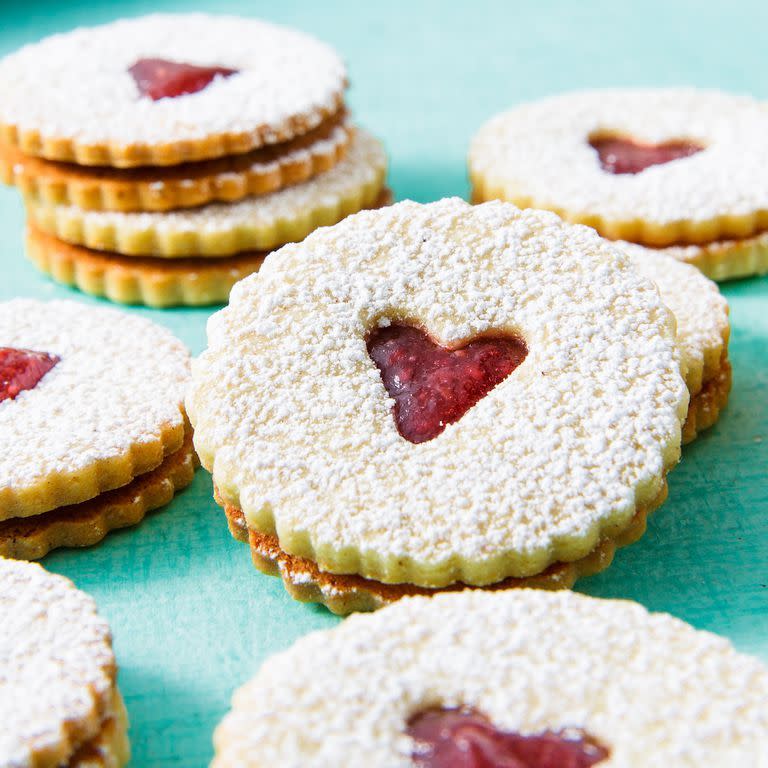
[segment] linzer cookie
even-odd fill
[[[300,32],[253,19],[201,14],[157,14],[68,32],[25,47],[0,61],[0,139],[29,155],[84,165],[124,167],[170,165],[245,153],[265,145],[289,141],[310,132],[342,108],[347,70],[332,48]]]
[[[60,546],[88,546],[101,540],[109,530],[138,523],[148,511],[168,503],[176,492],[191,482],[196,460],[182,403],[189,376],[189,353],[171,333],[139,317],[62,301],[46,303],[19,299],[0,304],[0,555],[33,560]]]
[[[342,115],[333,117],[305,135],[284,143],[263,147],[244,154],[196,163],[186,163],[171,167],[145,167],[122,170],[104,167],[96,168],[48,161],[23,153],[16,147],[0,143],[0,180],[16,186],[25,197],[51,205],[71,205],[86,210],[161,211],[198,206],[212,202],[232,202],[251,195],[261,195],[302,182],[330,169],[345,156],[353,131]]]
[[[474,137],[468,158],[474,200],[502,199],[521,205],[553,210],[566,219],[595,227],[604,237],[664,249],[667,254],[693,264],[717,280],[768,271],[768,247],[763,233],[768,229],[768,190],[760,174],[768,164],[768,113],[757,100],[718,92],[687,89],[635,90],[629,89],[570,93],[516,108],[490,120]]]
[[[27,200],[28,217],[37,227],[67,242],[98,250],[113,251],[121,254],[172,257],[226,256],[248,250],[267,250],[301,239],[318,227],[336,223],[345,216],[376,204],[385,186],[386,158],[381,143],[366,132],[358,129],[345,158],[331,170],[303,183],[265,195],[247,198],[231,204],[217,203],[193,209],[162,213],[130,213],[103,211],[85,211],[77,207],[50,205],[37,201]]]
[[[117,669],[108,624],[98,614],[93,600],[64,578],[49,573],[38,565],[0,558],[0,726],[0,765],[16,768],[118,768],[128,763],[127,715],[116,684]]]
[[[642,535],[646,516],[665,498],[667,472],[678,460],[689,395],[682,377],[673,318],[652,283],[638,275],[624,254],[588,229],[565,224],[552,214],[496,203],[473,207],[454,199],[428,205],[408,203],[357,215],[268,256],[260,272],[235,286],[229,306],[209,321],[209,347],[195,363],[187,404],[201,461],[210,470],[235,534],[250,539],[257,567],[279,573],[302,599],[320,600],[338,612],[375,607],[410,592],[463,587],[570,586],[579,575],[606,567],[616,547]]]
[[[729,642],[665,614],[654,614],[629,601],[599,600],[571,593],[518,590],[491,594],[473,592],[405,600],[374,615],[353,617],[334,629],[313,633],[264,663],[256,676],[234,694],[231,709],[215,732],[213,768],[283,766],[356,768],[454,768],[461,766],[527,768],[688,768],[768,765],[768,670],[757,660],[736,652]]]

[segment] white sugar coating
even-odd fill
[[[319,768],[323,767],[410,768],[414,742],[405,732],[409,718],[427,708],[467,706],[482,712],[498,728],[527,735],[574,728],[583,729],[611,752],[598,768],[698,768],[705,766],[768,766],[768,671],[755,659],[735,653],[729,642],[665,614],[652,614],[630,601],[599,600],[568,592],[515,590],[490,593],[467,591],[428,598],[407,598],[374,614],[354,616],[332,630],[310,634],[297,641],[292,648],[267,660],[255,677],[234,694],[232,708],[215,734],[215,768],[278,765],[282,768]]]
[[[298,162],[308,162],[314,157],[335,157],[338,153],[340,148],[349,142],[354,129],[350,122],[345,121],[335,127],[327,137],[314,142],[308,146],[297,148],[283,154],[270,161],[255,161],[249,170],[261,172],[265,172],[270,169],[277,168],[281,165]]]
[[[77,744],[70,744],[64,730],[65,724],[74,733],[81,733],[83,743],[96,736],[112,699],[116,667],[108,624],[97,613],[94,601],[65,578],[51,574],[38,565],[0,558],[0,765],[4,768],[40,768],[59,765],[51,757],[57,755],[67,761]],[[48,760],[36,753],[48,754]]]
[[[608,220],[649,222],[660,224],[689,220],[699,222],[730,215],[745,215],[768,211],[768,179],[762,169],[768,167],[768,111],[753,99],[712,91],[673,88],[602,90],[569,93],[524,105],[492,118],[474,137],[468,158],[472,175],[485,179],[491,188],[507,190],[509,199],[529,198],[533,206],[552,209],[583,218],[597,215]],[[602,170],[597,153],[589,144],[590,138],[603,135],[620,136],[644,143],[660,143],[672,140],[693,140],[707,149],[687,158],[648,168],[637,174],[613,174]]]
[[[79,472],[85,477],[98,462],[130,455],[135,446],[154,445],[170,430],[184,429],[183,401],[189,378],[190,357],[186,347],[167,330],[145,319],[111,309],[90,307],[70,301],[39,302],[27,298],[0,303],[0,347],[20,348],[60,356],[60,361],[31,389],[20,392],[16,398],[0,401],[0,498],[4,501],[41,485],[45,489],[61,472],[73,476],[68,503],[85,500],[77,498]],[[4,504],[0,504],[0,519],[13,516]]]
[[[455,198],[427,205],[405,202],[378,211],[360,213],[269,255],[259,273],[236,284],[228,307],[209,319],[208,348],[193,364],[193,381],[187,401],[198,451],[225,501],[242,509],[251,528],[277,534],[284,551],[313,559],[323,570],[361,574],[373,579],[439,586],[459,580],[479,584],[538,573],[553,561],[583,558],[597,544],[600,534],[623,530],[640,506],[650,505],[661,490],[664,473],[677,461],[688,396],[680,371],[672,318],[653,284],[637,275],[626,256],[588,228],[564,224],[556,215],[495,202],[473,207]],[[522,335],[529,349],[526,359],[509,377],[434,440],[414,445],[399,436],[392,414],[393,404],[366,349],[366,334],[378,325],[401,320],[424,327],[441,345],[454,346],[488,331]]]
[[[73,206],[31,203],[33,215],[47,228],[50,220],[57,232],[82,232],[86,241],[90,232],[96,232],[101,240],[108,231],[119,241],[141,238],[148,233],[156,233],[157,239],[182,238],[189,235],[215,242],[217,238],[224,238],[244,232],[253,232],[259,242],[242,239],[245,248],[266,249],[279,246],[290,240],[297,223],[315,218],[327,210],[334,211],[350,197],[375,185],[383,187],[386,168],[386,154],[380,141],[365,131],[358,129],[351,141],[346,156],[330,170],[301,183],[263,195],[248,197],[233,203],[213,203],[195,208],[166,212],[87,211]],[[162,256],[187,255],[184,251],[167,253],[160,249],[155,255]],[[227,255],[233,251],[230,247],[223,247],[221,255]]]
[[[707,376],[717,373],[729,334],[728,303],[715,284],[694,267],[647,248],[623,242],[616,244],[628,253],[635,268],[642,275],[656,283],[664,302],[676,317],[678,342],[681,352],[681,362],[687,386],[692,395],[698,392]]]
[[[254,19],[193,13],[151,15],[55,35],[23,48],[0,61],[0,122],[39,132],[46,137],[67,138],[82,143],[162,143],[202,138],[225,133],[248,133],[266,125],[277,135],[285,133],[292,119],[303,115],[309,129],[320,123],[324,115],[335,111],[337,100],[345,87],[346,71],[342,60],[330,47],[301,32]],[[240,70],[237,75],[218,79],[197,93],[155,101],[141,96],[129,68],[141,58],[158,58],[203,66],[220,66]]]

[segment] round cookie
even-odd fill
[[[285,553],[312,560],[321,571],[434,588],[459,582],[481,586],[540,574],[553,564],[588,559],[604,538],[617,539],[664,497],[666,472],[677,462],[688,400],[674,337],[674,322],[653,284],[637,275],[625,255],[589,230],[564,224],[556,216],[499,203],[473,207],[454,199],[423,206],[412,202],[357,215],[268,256],[260,272],[236,285],[228,307],[208,321],[209,347],[193,365],[193,383],[187,399],[198,454],[213,474],[221,502],[242,511],[248,529],[275,537]],[[388,344],[411,343],[415,358],[460,383],[446,400],[429,400],[441,381],[426,379],[405,412],[386,384],[392,369],[374,359]],[[433,434],[410,434],[423,421]],[[475,401],[464,401],[464,382]]]
[[[182,402],[189,377],[189,354],[185,346],[168,331],[144,319],[108,309],[90,307],[66,301],[42,302],[17,298],[0,306],[0,520],[23,518],[86,501],[106,491],[127,485],[135,478],[160,466],[164,459],[183,448],[187,425]]]
[[[345,156],[353,131],[341,115],[326,121],[314,130],[288,142],[260,148],[246,154],[164,168],[143,167],[123,170],[104,167],[95,168],[48,161],[22,153],[18,148],[0,142],[0,180],[16,186],[25,197],[50,205],[71,205],[84,210],[159,211],[193,207],[213,202],[232,202],[248,196],[265,194],[300,183],[329,170]]]
[[[521,205],[553,210],[568,220],[592,226],[605,237],[658,246],[748,238],[768,228],[768,190],[759,171],[768,164],[768,113],[753,99],[718,92],[687,89],[621,89],[569,93],[518,107],[489,120],[474,137],[469,154],[469,167],[476,201],[499,198]]]
[[[728,343],[730,332],[727,302],[715,284],[693,267],[650,249],[620,242],[620,246],[628,253],[636,270],[657,285],[664,302],[676,318],[678,343],[681,353],[681,365],[685,381],[691,396],[687,417],[683,430],[683,443],[690,442],[702,430],[712,426],[727,403],[731,382],[731,367],[728,358]]]
[[[16,768],[81,768],[100,765],[109,768],[125,765],[128,761],[127,718],[116,684],[117,669],[108,624],[98,615],[94,601],[65,578],[49,573],[39,566],[0,557],[0,765]]]
[[[227,256],[249,250],[267,250],[302,239],[316,228],[333,224],[350,214],[374,205],[383,191],[386,173],[386,157],[381,143],[365,131],[358,130],[349,147],[347,156],[331,170],[303,183],[265,195],[244,199],[234,203],[216,203],[193,209],[159,213],[127,213],[108,211],[85,211],[72,206],[54,206],[31,200],[26,201],[29,219],[39,228],[67,242],[98,250],[112,251],[125,255],[143,255],[169,257]]]
[[[313,633],[264,663],[256,676],[233,695],[232,709],[215,732],[215,768],[275,765],[285,768],[364,765],[370,768],[438,768],[475,753],[487,765],[596,766],[600,768],[698,768],[702,766],[768,766],[768,670],[755,659],[736,653],[729,642],[665,614],[653,614],[629,601],[598,600],[569,592],[513,591],[492,593],[470,592],[408,599],[372,615],[352,617],[334,629]]]
[[[300,32],[254,19],[192,13],[148,15],[52,36],[9,55],[0,61],[0,140],[19,147],[26,154],[85,165],[125,167],[175,164],[243,153],[261,146],[286,141],[310,131],[341,108],[347,73],[338,55],[328,46]]]

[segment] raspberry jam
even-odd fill
[[[480,338],[459,349],[452,350],[439,346],[417,327],[392,325],[372,331],[367,343],[369,355],[380,370],[385,389],[395,401],[394,416],[400,434],[412,443],[425,442],[439,435],[447,424],[456,422],[473,406],[520,365],[527,355],[527,347],[521,339],[514,337]]]
[[[589,768],[610,756],[608,750],[580,731],[549,732],[528,736],[498,730],[482,715],[472,710],[462,709],[431,709],[414,716],[408,724],[407,733],[417,743],[412,755],[413,764],[419,768]]]
[[[15,399],[21,391],[33,389],[39,382],[61,359],[57,356],[42,352],[5,347],[0,347],[0,402],[9,399]]]
[[[597,151],[602,169],[607,172],[614,174],[636,174],[651,166],[668,163],[675,160],[685,158],[702,151],[704,147],[693,142],[683,141],[672,141],[656,145],[636,143],[627,139],[619,138],[604,138],[590,140],[590,145]]]
[[[139,59],[128,71],[132,75],[141,94],[150,98],[154,101],[164,98],[172,98],[201,91],[217,77],[225,78],[237,73],[239,70],[222,67],[205,67],[156,58]]]

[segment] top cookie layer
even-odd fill
[[[253,19],[199,14],[157,14],[53,36],[23,48],[0,61],[0,136],[29,154],[87,165],[137,166],[142,165],[167,165],[239,153],[304,134],[341,107],[347,72],[338,55],[329,47],[300,32]],[[128,69],[140,59],[157,58],[205,66],[221,66],[239,70],[237,74],[216,79],[197,93],[155,101],[141,95]]]
[[[189,376],[189,354],[184,345],[168,331],[135,315],[64,301],[43,302],[19,299],[0,304],[0,346],[48,353],[61,359],[35,386],[0,402],[0,519],[28,516],[89,499],[106,490],[117,487],[160,464],[164,456],[180,447],[184,433],[183,399]]]
[[[111,706],[116,668],[108,625],[97,613],[93,600],[64,578],[49,573],[38,565],[0,558],[0,765],[4,768],[53,768],[66,764],[77,748],[97,735]]]
[[[491,119],[474,137],[469,154],[470,173],[478,200],[501,198],[520,205],[551,209],[570,221],[591,225],[606,237],[658,245],[680,242],[706,242],[725,237],[746,237],[768,226],[768,187],[762,169],[768,166],[768,112],[755,100],[717,92],[686,89],[628,90],[575,92],[524,105]],[[692,156],[649,167],[638,173],[613,174],[603,169],[590,140],[612,137],[628,139],[646,146],[673,141],[691,141],[705,148]]]
[[[196,447],[225,501],[242,509],[251,528],[277,534],[284,551],[312,559],[325,571],[359,574],[382,581],[442,586],[455,581],[482,584],[538,573],[552,562],[575,560],[590,553],[603,533],[617,533],[661,491],[665,471],[677,461],[687,397],[674,340],[674,323],[653,285],[635,273],[627,257],[590,230],[565,224],[552,214],[496,203],[473,207],[454,199],[428,205],[408,203],[354,216],[269,256],[258,274],[236,285],[227,308],[208,321],[209,348],[195,363],[188,405],[196,433]],[[403,322],[423,328],[442,346],[455,347],[486,333],[509,333],[524,338],[529,352],[523,363],[437,438],[416,445],[402,438],[396,427],[390,399],[365,344],[368,334],[380,325]]]
[[[698,768],[703,765],[768,767],[768,671],[758,661],[736,653],[728,642],[664,614],[649,614],[643,607],[626,601],[597,600],[568,592],[514,590],[491,593],[472,591],[403,600],[372,615],[356,615],[337,628],[303,637],[289,650],[267,660],[255,678],[234,695],[233,708],[215,734],[215,768],[278,765],[288,768],[352,767],[411,768],[414,742],[405,732],[410,718],[429,707],[472,707],[486,716],[498,728],[527,735],[583,728],[610,751],[598,768]]]

